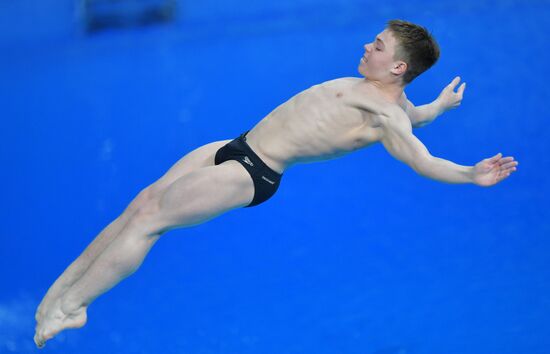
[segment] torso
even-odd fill
[[[342,78],[315,85],[299,93],[286,102],[280,105],[257,124],[247,135],[247,143],[269,167],[280,173],[292,165],[332,159],[371,145],[381,140],[383,135],[382,123],[379,117],[345,103],[351,98],[360,99],[364,101],[373,100],[373,95],[366,94],[363,78]],[[382,101],[376,101],[378,105]]]

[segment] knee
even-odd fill
[[[162,219],[158,201],[153,199],[152,199],[136,208],[132,214],[128,222],[128,226],[132,229],[138,230],[137,234],[142,235],[150,236],[154,235],[159,234],[162,228]]]
[[[133,214],[137,212],[141,213],[145,210],[149,210],[153,207],[151,205],[156,199],[157,201],[160,194],[160,188],[154,184],[147,187],[140,191],[133,201],[132,201],[128,207],[128,211]]]
[[[144,227],[148,229],[155,225],[155,220],[160,219],[160,200],[161,192],[153,185],[142,190],[131,205],[130,210],[131,215],[130,219],[130,223]]]
[[[132,219],[135,221],[146,221],[151,219],[157,217],[160,211],[160,207],[159,198],[156,198],[152,195],[147,197],[147,198],[143,200],[137,205]]]

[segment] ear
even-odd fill
[[[391,70],[390,70],[393,75],[399,76],[405,73],[408,67],[408,66],[405,62],[401,61],[397,61],[393,66]]]

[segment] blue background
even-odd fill
[[[441,61],[406,88],[409,99],[418,105],[432,101],[457,74],[468,84],[462,106],[438,118],[433,124],[413,131],[434,155],[467,166],[500,152],[519,161],[518,171],[509,179],[491,188],[440,183],[421,177],[389,155],[380,144],[336,160],[299,166],[287,170],[277,195],[258,207],[232,211],[203,225],[169,232],[157,243],[138,272],[90,305],[86,327],[64,332],[45,346],[44,353],[161,353],[472,354],[546,354],[550,352],[550,251],[548,81],[550,2],[510,0],[419,1],[319,0],[179,2],[175,22],[148,27],[107,30],[87,37],[83,31],[77,4],[67,0],[11,1],[0,2],[0,184],[2,188],[0,235],[0,353],[34,353],[34,312],[46,289],[142,188],[156,180],[184,154],[210,141],[235,138],[293,95],[317,83],[345,76],[354,76],[366,42],[371,41],[390,18],[401,18],[428,26],[441,45]]]

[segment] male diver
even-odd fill
[[[499,153],[472,166],[463,166],[431,155],[422,142],[413,135],[411,128],[425,126],[445,111],[460,105],[465,87],[465,82],[457,88],[460,77],[455,78],[432,103],[416,107],[405,97],[404,88],[415,78],[434,64],[439,58],[439,46],[425,28],[406,21],[392,20],[374,40],[364,46],[365,51],[357,69],[364,78],[342,78],[325,82],[302,91],[275,109],[250,130],[233,140],[216,141],[198,148],[183,157],[157,181],[141,191],[118,218],[108,225],[52,285],[37,309],[35,343],[39,347],[64,329],[82,327],[86,323],[88,306],[99,296],[136,271],[155,242],[168,230],[200,224],[236,208],[255,206],[266,201],[275,193],[285,170],[295,164],[332,159],[380,142],[392,156],[406,164],[422,176],[446,183],[472,183],[485,188],[501,182],[517,169],[518,162]]]

